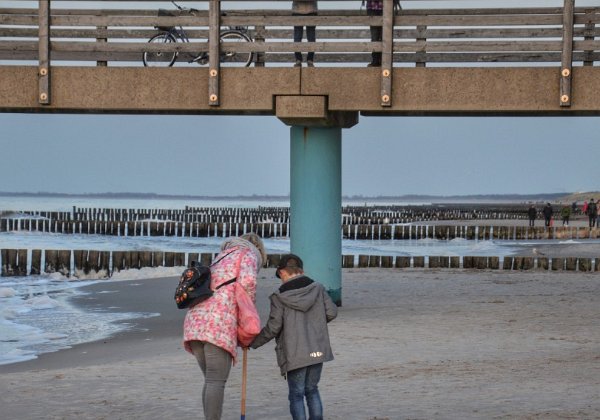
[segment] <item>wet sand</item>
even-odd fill
[[[591,419],[600,418],[600,310],[600,273],[528,272],[437,270],[352,269],[343,271],[343,308],[329,328],[336,360],[326,364],[320,386],[327,419]],[[176,278],[99,283],[86,289],[92,293],[78,300],[78,304],[97,309],[117,306],[124,311],[160,312],[162,316],[134,321],[135,329],[101,341],[50,354],[28,362],[0,367],[0,401],[3,419],[133,419],[202,418],[200,398],[202,376],[192,356],[181,349],[181,327],[184,312],[176,309],[171,298]],[[247,419],[288,419],[287,387],[276,366],[273,343],[249,352]],[[241,367],[233,367],[226,393],[223,419],[239,419]],[[268,310],[268,295],[278,284],[272,269],[262,270],[257,300],[263,321]]]

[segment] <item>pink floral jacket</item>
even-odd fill
[[[188,310],[184,322],[184,349],[191,353],[189,341],[201,341],[208,342],[224,349],[230,353],[235,361],[237,357],[237,306],[235,298],[235,283],[217,289],[213,296]],[[256,280],[259,269],[257,256],[250,249],[238,246],[225,249],[215,259],[220,258],[223,254],[231,253],[211,267],[211,286],[213,290],[221,284],[237,277],[237,283],[245,289],[254,303],[256,298]]]

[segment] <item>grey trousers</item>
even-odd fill
[[[232,357],[230,353],[225,350],[210,343],[198,341],[191,341],[190,346],[204,375],[205,379],[202,395],[202,399],[204,414],[206,420],[220,420],[221,418],[224,397],[225,385],[229,375],[232,363]]]

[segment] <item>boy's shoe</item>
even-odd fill
[[[295,65],[294,63],[294,67],[300,67],[302,66],[302,62],[300,60],[296,60]]]
[[[307,66],[310,67],[314,67],[314,62],[312,60],[308,60],[310,61],[307,61]]]
[[[381,67],[381,63],[376,63],[372,62],[368,64],[367,67]]]

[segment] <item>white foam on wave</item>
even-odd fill
[[[42,296],[38,296],[28,299],[24,301],[24,305],[25,305],[35,310],[40,310],[57,308],[62,305],[59,302],[46,295]]]
[[[10,287],[4,287],[0,288],[0,298],[4,298],[11,297],[15,296],[16,292],[15,289],[14,289]]]
[[[148,267],[140,269],[129,269],[113,273],[111,280],[130,280],[154,278],[167,277],[179,277],[186,267],[181,266],[179,267],[162,267],[152,268]]]
[[[106,338],[120,331],[132,328],[133,324],[122,321],[160,315],[155,313],[134,313],[112,312],[108,309],[90,311],[74,306],[68,298],[84,293],[79,288],[99,281],[85,281],[65,277],[59,274],[48,275],[6,278],[0,278],[0,291],[4,297],[0,299],[0,364],[14,363],[34,359],[41,353],[52,352],[70,347],[74,345]],[[144,277],[148,277],[148,273],[135,275],[123,273],[122,280]],[[182,270],[177,269],[178,275]]]

